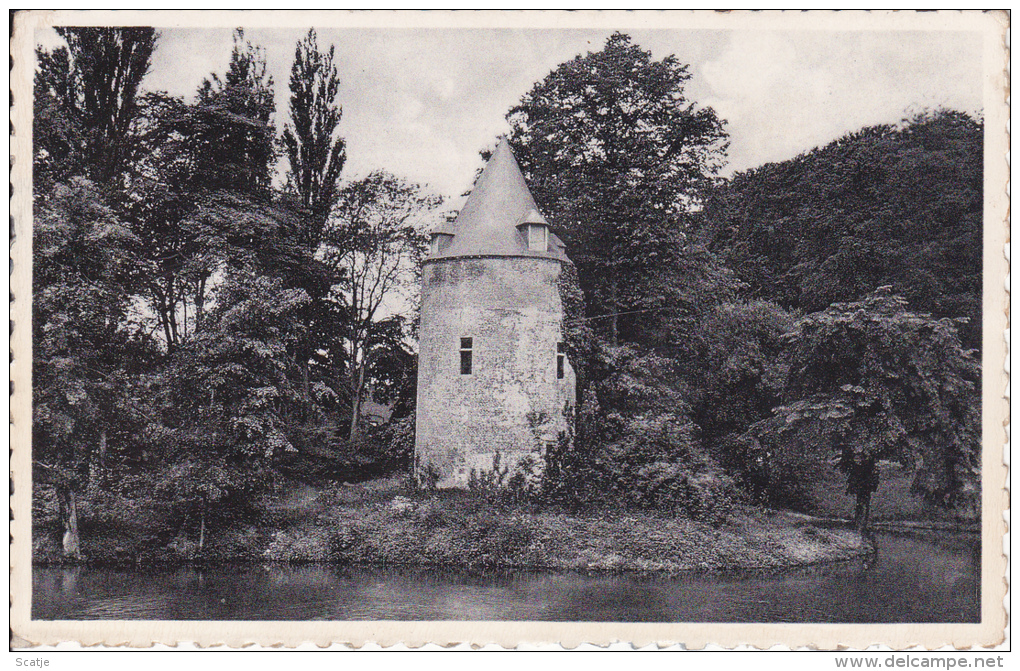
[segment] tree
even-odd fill
[[[108,436],[123,422],[118,411],[129,391],[128,365],[131,359],[133,337],[126,322],[130,299],[122,280],[131,261],[130,249],[134,237],[103,201],[98,189],[84,178],[73,178],[68,185],[58,184],[46,202],[37,205],[33,225],[33,463],[40,471],[40,479],[56,486],[64,529],[64,550],[69,556],[80,557],[77,503],[87,484],[94,484],[96,462],[105,458]]]
[[[266,275],[251,258],[228,268],[222,282],[215,288],[215,305],[207,317],[207,325],[173,355],[159,377],[161,421],[150,429],[150,439],[161,452],[161,470],[156,479],[159,491],[184,518],[197,526],[197,548],[201,551],[210,514],[222,519],[247,506],[274,482],[274,463],[284,452],[294,452],[292,427],[303,400],[298,392],[291,348],[304,336],[299,315],[309,296],[301,289],[286,289],[280,280]]]
[[[333,289],[332,299],[343,316],[333,366],[347,377],[340,387],[343,396],[350,399],[351,419],[349,436],[352,442],[358,437],[361,404],[370,368],[406,334],[400,312],[410,310],[414,303],[420,264],[425,252],[427,220],[442,203],[441,198],[423,193],[419,187],[382,172],[374,172],[365,178],[347,185],[339,195],[335,218],[330,220],[324,232],[323,260],[340,281]]]
[[[336,102],[340,81],[338,71],[334,61],[334,46],[325,55],[319,50],[315,30],[310,29],[306,37],[297,43],[290,79],[290,121],[285,127],[282,140],[289,163],[288,182],[300,197],[302,205],[310,210],[311,214],[304,241],[312,252],[317,249],[321,232],[336,199],[340,174],[346,160],[345,141],[338,133],[343,107]]]
[[[147,297],[169,351],[173,351],[190,334],[201,327],[211,278],[225,263],[242,252],[259,250],[276,258],[288,273],[304,263],[294,260],[296,251],[284,241],[282,220],[295,218],[272,204],[271,175],[274,160],[272,115],[274,107],[271,77],[267,76],[264,54],[245,40],[242,29],[234,32],[234,45],[229,67],[223,78],[215,74],[203,81],[194,106],[161,93],[144,96],[135,132],[138,139],[138,156],[134,162],[125,210],[141,240],[144,262],[138,269],[137,280]]]
[[[695,331],[692,346],[696,353],[694,366],[686,373],[691,381],[692,416],[701,430],[702,440],[716,455],[722,466],[746,482],[752,464],[746,463],[744,454],[730,452],[730,436],[743,434],[751,425],[770,416],[773,407],[779,404],[781,373],[776,364],[783,349],[783,336],[793,327],[794,317],[774,303],[763,301],[726,302],[708,312]]]
[[[84,143],[80,123],[77,116],[68,112],[73,106],[70,90],[70,73],[71,61],[65,46],[50,52],[40,49],[36,49],[37,67],[34,79],[33,112],[33,195],[37,199],[48,194],[56,183],[61,182],[76,170],[80,170],[84,161],[80,154],[80,149]]]
[[[658,315],[675,307],[680,313],[691,308],[675,290],[688,280],[677,273],[696,213],[714,182],[728,143],[722,123],[711,108],[698,108],[684,96],[690,73],[673,55],[657,61],[622,34],[614,33],[602,50],[563,63],[532,89],[507,115],[512,131],[509,140],[538,204],[563,237],[578,269],[590,316],[607,315],[596,326],[613,343],[619,337],[633,339],[650,326],[660,326]]]
[[[198,157],[203,159],[198,172],[211,190],[226,190],[266,200],[270,194],[275,154],[274,150],[275,128],[271,119],[275,108],[272,77],[267,71],[264,51],[245,40],[243,29],[239,28],[234,31],[234,45],[228,70],[222,79],[215,73],[203,81],[197,96],[197,110],[205,115],[206,121],[192,139],[199,143]]]
[[[784,308],[816,312],[834,302],[859,300],[882,285],[889,285],[918,309],[940,317],[967,317],[970,321],[960,327],[965,346],[980,349],[981,323],[983,176],[983,121],[960,112],[939,110],[914,116],[897,125],[883,125],[862,129],[790,160],[763,166],[735,175],[706,207],[706,241],[747,286],[746,296],[779,302]]]
[[[147,72],[158,35],[151,27],[57,27],[57,32],[68,44],[49,53],[39,51],[39,67],[35,80],[35,97],[34,138],[37,172],[37,187],[60,181],[72,175],[87,175],[95,184],[107,186],[123,169],[130,156],[133,144],[130,134],[131,124],[137,113],[136,99],[141,82]]]
[[[976,494],[980,455],[980,398],[976,383],[980,370],[972,351],[961,347],[958,332],[959,320],[939,319],[906,310],[907,302],[883,287],[861,301],[835,304],[799,320],[788,336],[783,360],[787,369],[783,393],[785,404],[775,410],[775,416],[752,427],[752,432],[769,440],[783,442],[799,440],[802,446],[818,445],[833,455],[846,478],[848,493],[855,496],[854,526],[863,532],[867,529],[871,496],[879,484],[878,461],[889,460],[916,468],[913,491],[944,507]]]

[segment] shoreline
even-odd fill
[[[874,549],[870,541],[843,525],[790,512],[738,505],[713,523],[656,511],[618,510],[571,513],[560,510],[492,503],[467,492],[416,493],[405,488],[397,477],[355,485],[295,486],[263,504],[257,521],[209,527],[201,550],[189,529],[155,532],[150,521],[138,516],[90,521],[82,525],[82,560],[63,558],[59,532],[51,520],[33,540],[33,566],[115,566],[143,568],[272,563],[310,564],[314,563],[361,567],[388,566],[465,570],[620,572],[673,575],[697,572],[777,570],[848,561],[868,556]]]
[[[342,563],[328,560],[270,559],[203,559],[177,560],[169,562],[137,564],[100,559],[75,561],[67,559],[54,561],[33,561],[32,568],[59,569],[88,568],[169,571],[187,568],[197,569],[231,567],[276,566],[304,567],[315,566],[341,568],[466,572],[472,574],[503,573],[552,574],[574,574],[588,576],[602,576],[625,575],[671,578],[693,575],[734,575],[777,574],[818,567],[828,567],[865,561],[876,553],[875,548],[870,546],[860,554],[843,558],[828,559],[788,565],[699,568],[689,568],[677,570],[623,568],[560,568],[553,566],[476,565],[468,564],[376,563]]]

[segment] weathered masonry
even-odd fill
[[[522,458],[531,455],[541,464],[545,451],[567,427],[566,408],[574,402],[575,376],[563,349],[562,326],[563,310],[557,284],[563,265],[570,263],[563,245],[537,207],[506,141],[502,141],[488,162],[457,219],[433,232],[431,251],[423,266],[415,458],[418,480],[432,480],[439,488],[466,487],[473,471],[477,474],[492,471],[497,453],[501,467],[512,473]]]

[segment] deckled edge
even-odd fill
[[[32,621],[29,616],[31,573],[31,483],[30,436],[31,414],[31,165],[33,29],[59,23],[69,12],[33,11],[16,14],[11,42],[11,189],[11,498],[10,647],[55,646],[70,640],[84,646],[151,647],[155,645],[211,647],[327,647],[400,646],[543,647],[551,642],[568,650],[583,645],[602,647],[625,641],[630,647],[735,648],[863,649],[877,645],[890,649],[989,648],[1003,642],[1007,620],[1009,505],[1008,473],[1009,409],[1006,395],[1010,369],[1006,341],[1009,325],[1008,253],[1009,229],[1008,194],[1009,14],[1004,11],[965,14],[945,12],[927,14],[868,12],[794,14],[741,12],[727,14],[671,12],[669,18],[690,28],[693,21],[724,29],[747,25],[750,17],[760,26],[795,28],[837,21],[843,29],[874,19],[887,29],[919,24],[940,26],[944,15],[967,21],[985,20],[986,63],[1003,62],[1003,69],[987,68],[985,93],[985,203],[983,413],[983,478],[982,625],[788,625],[472,622],[107,622]],[[252,26],[260,20],[322,23],[326,19],[366,25],[409,23],[425,26],[474,26],[564,27],[582,22],[591,26],[619,28],[662,27],[662,12],[572,12],[451,15],[447,13],[389,12],[242,13],[144,12],[73,12],[77,23],[114,24],[209,25],[217,16]],[[998,451],[998,435],[1005,437],[1002,461],[986,458]],[[990,492],[992,482],[1002,483],[1002,487]],[[996,548],[993,538],[1002,538],[1002,548]],[[991,128],[1005,131],[992,138]]]

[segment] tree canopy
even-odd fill
[[[878,461],[893,461],[916,468],[914,490],[940,505],[953,505],[961,496],[975,495],[980,459],[980,395],[976,386],[980,371],[972,352],[961,345],[958,333],[959,320],[939,319],[907,310],[907,301],[883,287],[861,301],[836,304],[800,319],[786,336],[787,344],[782,355],[784,367],[783,404],[775,409],[775,416],[754,426],[751,433],[776,441],[799,439],[804,449],[816,445],[831,452],[847,480],[847,491],[858,499],[854,519],[860,529],[867,527],[870,498],[878,485]]]
[[[697,260],[692,275],[707,280],[700,288],[723,292],[729,284],[703,264],[711,261],[704,255],[686,253],[695,215],[713,185],[728,143],[724,125],[711,108],[699,107],[684,95],[690,72],[672,55],[656,61],[624,34],[614,33],[601,51],[580,55],[554,69],[509,111],[510,143],[540,207],[563,237],[578,271],[590,316],[607,315],[595,327],[612,341],[621,336],[630,339],[657,322],[657,314],[649,311],[665,306],[690,309],[689,285],[676,283],[672,266]]]
[[[291,186],[297,193],[303,206],[313,212],[305,238],[310,249],[317,248],[321,231],[337,198],[340,175],[346,159],[345,140],[338,134],[343,108],[337,101],[340,79],[335,59],[335,47],[331,46],[327,52],[320,51],[314,29],[310,29],[307,35],[297,44],[290,79],[290,120],[285,127],[282,140],[289,166],[288,179]]]
[[[49,52],[39,51],[39,67],[34,86],[34,137],[37,190],[72,175],[86,175],[96,184],[107,185],[123,170],[132,150],[131,125],[137,113],[137,100],[140,84],[147,71],[157,39],[155,29],[146,27],[105,28],[91,27],[57,27],[57,32],[68,45]]]
[[[886,125],[865,128],[785,162],[768,164],[737,175],[715,195],[708,209],[706,238],[737,276],[747,284],[750,296],[776,301],[788,309],[821,310],[833,302],[860,299],[885,284],[910,301],[912,307],[940,317],[967,317],[970,321],[960,328],[965,345],[980,348],[981,316],[983,173],[983,121],[960,112],[940,110],[917,115],[896,126]]]

